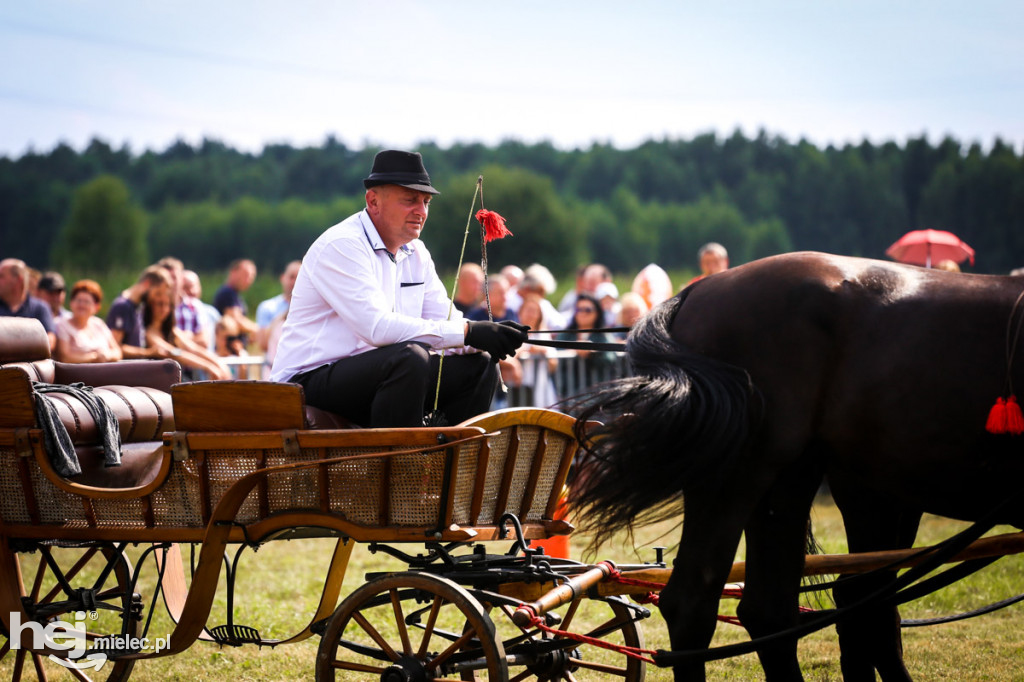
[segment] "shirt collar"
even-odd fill
[[[373,251],[384,251],[393,261],[399,256],[408,256],[414,253],[414,249],[408,243],[399,247],[398,254],[391,254],[387,249],[365,208],[360,214],[360,222],[365,236]]]

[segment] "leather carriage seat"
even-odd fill
[[[41,323],[33,319],[10,317],[0,318],[0,366],[21,368],[33,381],[54,383],[55,363],[50,356],[49,339]]]
[[[50,358],[48,338],[41,324],[33,319],[0,317],[0,367],[4,370],[17,369],[21,372],[0,371],[0,414],[0,428],[37,427],[34,412],[20,409],[33,403],[31,381],[58,384],[82,383],[94,388],[94,394],[106,404],[117,418],[122,442],[122,466],[104,468],[101,444],[96,423],[87,408],[71,394],[47,393],[76,448],[83,471],[71,481],[101,487],[131,487],[149,482],[158,470],[162,449],[162,432],[175,430],[175,425],[170,388],[180,381],[181,369],[173,360],[128,360],[116,362],[79,364],[56,362]],[[15,402],[19,403],[20,411],[12,408]]]
[[[144,386],[137,387],[112,385],[94,388],[94,394],[108,406],[117,418],[122,443],[161,441],[163,432],[175,430],[171,399],[168,393]],[[73,443],[77,445],[95,444],[100,442],[98,427],[86,406],[71,394],[47,393],[57,408],[57,412]]]
[[[360,427],[342,416],[304,403],[303,409],[305,428],[313,430],[348,429],[356,429]]]
[[[303,388],[299,384],[251,380],[203,381],[179,384],[172,389],[177,429],[185,431],[266,431],[296,429],[350,429],[359,427],[339,415],[305,404]]]

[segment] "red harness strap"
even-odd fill
[[[655,661],[649,656],[656,653],[656,650],[609,643],[603,640],[585,635],[553,628],[545,624],[543,617],[534,615],[529,624],[549,634],[602,648],[620,653],[626,656],[656,665]],[[520,609],[531,608],[527,606],[521,606]]]

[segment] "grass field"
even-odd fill
[[[960,623],[904,630],[904,643],[908,665],[917,680],[1024,680],[1024,604]],[[332,545],[328,540],[299,540],[266,544],[255,554],[247,550],[241,564],[238,592],[240,606],[235,622],[256,627],[266,636],[285,637],[298,630],[314,610]],[[304,642],[272,649],[252,646],[220,648],[209,643],[197,643],[181,655],[137,663],[132,680],[220,680],[227,681],[312,679],[319,637]],[[969,579],[903,608],[904,618],[921,618],[960,612],[1011,596],[1024,589],[1024,566],[1020,557],[1006,557]],[[833,627],[803,639],[799,650],[806,680],[839,680],[838,649]],[[653,561],[653,546],[675,544],[677,532],[667,525],[639,530],[635,547],[625,542],[602,548],[597,559],[610,558],[620,562]],[[345,582],[343,596],[359,586],[367,572],[402,570],[403,564],[357,545]],[[842,553],[846,551],[838,512],[824,499],[814,509],[815,532],[827,553]],[[742,680],[762,677],[754,655],[708,664],[709,679]],[[918,544],[932,543],[953,534],[965,525],[929,516],[923,525]],[[648,648],[669,648],[664,624],[656,610],[642,625]],[[717,631],[715,645],[747,639],[738,627],[722,624]],[[172,628],[161,609],[150,630],[150,636],[165,636]],[[223,593],[214,607],[211,626],[225,622]],[[648,667],[647,680],[669,680],[671,676],[667,670]],[[583,550],[587,539],[582,534],[573,538],[574,559]],[[9,655],[1,672],[9,678]],[[723,602],[723,613],[732,609],[731,602]],[[576,679],[598,679],[581,672]],[[144,584],[141,592],[152,594]],[[1005,527],[992,532],[1008,532]]]

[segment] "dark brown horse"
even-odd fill
[[[1019,492],[1024,468],[1024,436],[991,435],[984,426],[994,399],[1007,394],[1006,330],[1023,312],[1016,307],[1024,279],[950,273],[874,261],[812,253],[794,253],[754,262],[702,280],[648,315],[632,333],[627,347],[636,375],[592,392],[583,419],[598,418],[607,424],[591,455],[589,474],[577,501],[580,517],[605,534],[628,525],[684,513],[679,555],[660,601],[674,650],[702,650],[708,646],[715,628],[719,597],[742,534],[746,533],[746,590],[737,612],[753,638],[795,626],[809,508],[825,476],[843,516],[852,552],[900,548],[912,544],[922,511],[970,521],[986,515],[999,501],[1017,496],[997,521],[1022,526],[1024,498]],[[846,680],[873,680],[876,668],[885,680],[909,680],[902,662],[898,615],[892,606],[862,610],[838,627]],[[757,651],[768,680],[801,680],[794,638]],[[676,664],[676,680],[704,680],[703,662]],[[857,600],[877,583],[835,590],[837,605]],[[1024,388],[1024,357],[1012,368],[1015,384]]]

